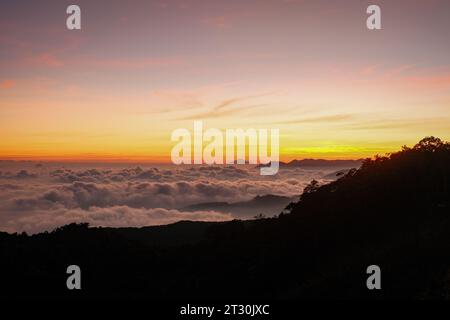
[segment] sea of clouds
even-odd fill
[[[292,197],[300,195],[305,185],[313,179],[319,179],[331,171],[323,169],[282,168],[276,176],[261,176],[259,169],[252,166],[159,166],[122,164],[72,164],[0,161],[0,231],[34,233],[53,229],[62,225],[74,222],[87,222],[94,226],[106,226],[115,227],[161,225],[183,220],[204,221],[223,221],[240,218],[231,212],[200,211],[188,212],[180,209],[187,206],[207,202],[227,202],[231,203],[249,200],[255,197],[269,194]]]

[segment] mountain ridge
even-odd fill
[[[263,299],[267,301],[301,299],[421,299],[450,299],[450,166],[450,144],[433,137],[427,137],[411,148],[405,147],[397,153],[364,161],[360,168],[351,170],[334,182],[322,184],[314,180],[306,187],[298,202],[289,204],[284,212],[276,217],[245,221],[237,220],[220,223],[185,222],[167,226],[133,229],[89,228],[87,224],[63,226],[52,232],[35,235],[0,233],[0,273],[9,275],[3,280],[0,296],[21,297],[25,293],[29,297],[69,299],[73,296],[64,286],[67,266],[76,263],[86,272],[79,298],[95,299],[136,297],[159,300],[200,299]],[[367,267],[376,264],[381,270],[382,290],[367,290]]]
[[[259,195],[249,200],[231,203],[229,202],[206,202],[187,206],[179,209],[185,211],[208,211],[208,210],[226,213],[233,213],[241,218],[250,218],[260,214],[267,215],[271,214],[273,215],[278,214],[291,202],[295,201],[298,197],[289,197],[270,194],[260,196]]]

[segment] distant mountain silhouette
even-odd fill
[[[322,179],[329,180],[335,180],[343,176],[348,173],[348,172],[353,169],[342,169],[322,176]]]
[[[327,166],[334,167],[358,167],[362,164],[363,160],[364,159],[352,160],[335,160],[313,159],[304,159],[302,160],[293,160],[287,163],[287,166],[296,167],[329,167]]]
[[[235,301],[242,298],[265,301],[279,299],[450,299],[450,144],[429,136],[411,148],[404,147],[401,151],[388,156],[365,160],[360,168],[351,170],[339,179],[323,185],[314,180],[306,187],[298,202],[289,204],[282,214],[275,218],[217,223],[184,222],[168,226],[141,228],[88,228],[87,224],[73,224],[59,228],[52,232],[35,235],[0,233],[0,274],[4,275],[2,279],[0,295],[5,298],[118,298],[181,299],[192,301],[200,299]],[[67,265],[79,264],[83,275],[83,290],[76,292],[65,289]],[[382,290],[368,290],[366,269],[372,264],[381,268]]]
[[[216,202],[202,203],[189,206],[179,209],[185,211],[208,211],[208,210],[226,213],[233,213],[243,219],[248,219],[260,214],[271,216],[280,212],[290,203],[294,201],[298,201],[298,197],[289,197],[274,195],[264,195],[262,196],[258,196],[248,201],[232,203],[224,202]]]
[[[314,159],[304,159],[302,160],[293,160],[289,162],[281,162],[283,161],[278,162],[280,167],[281,168],[285,167],[290,168],[302,167],[306,168],[313,167],[329,167],[352,168],[357,168],[363,163],[364,159],[352,160],[336,160]],[[257,167],[263,167],[270,166],[270,163],[266,164],[261,164]]]

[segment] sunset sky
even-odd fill
[[[307,0],[193,0],[117,1],[113,0],[33,1],[18,0],[0,2],[0,159],[70,160],[97,161],[115,160],[165,162],[170,160],[171,132],[179,127],[192,130],[193,120],[203,120],[205,128],[280,128],[281,160],[308,158],[360,158],[397,150],[403,145],[412,145],[425,136],[433,135],[450,141],[450,0],[337,1]],[[382,31],[371,31],[366,28],[366,9],[369,4],[379,4],[382,10]],[[82,11],[82,31],[69,31],[66,27],[66,9],[69,4],[78,4]]]

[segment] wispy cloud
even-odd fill
[[[0,89],[9,89],[15,86],[16,84],[15,80],[7,79],[0,82]]]
[[[217,16],[213,17],[210,17],[203,19],[203,23],[204,23],[207,25],[212,26],[216,28],[230,28],[232,22],[227,17],[223,16]]]
[[[136,58],[115,58],[95,56],[67,57],[57,56],[55,53],[48,52],[25,58],[23,62],[29,65],[39,67],[41,66],[53,68],[57,68],[65,66],[88,68],[96,68],[112,70],[119,69],[127,70],[134,69],[160,67],[178,65],[183,64],[184,60],[178,57],[158,57]]]
[[[41,66],[54,68],[58,68],[64,66],[64,62],[59,58],[57,57],[52,53],[43,53],[36,56],[25,59],[25,63],[35,66]]]
[[[374,121],[364,123],[356,124],[349,127],[349,129],[356,130],[383,130],[388,129],[395,130],[407,128],[420,128],[427,127],[436,128],[436,126],[448,125],[450,123],[450,119],[446,118],[438,117],[440,118],[435,117],[431,118],[411,119],[380,120]]]
[[[183,64],[184,60],[178,57],[165,57],[157,58],[153,57],[145,58],[129,58],[125,59],[117,58],[119,59],[109,58],[104,59],[97,57],[93,58],[89,58],[73,61],[77,64],[87,66],[104,68],[113,69],[130,69],[145,68],[158,67],[178,65]]]
[[[405,77],[404,80],[405,81],[410,84],[420,86],[421,88],[438,87],[446,87],[450,86],[450,74],[445,74],[447,75],[437,75],[421,76],[417,76]]]
[[[262,94],[245,96],[227,99],[223,100],[214,107],[209,110],[199,113],[184,117],[178,119],[181,120],[190,120],[211,118],[215,118],[232,114],[238,112],[259,107],[267,106],[267,103],[244,105],[239,105],[239,103],[246,101],[269,96],[274,94],[272,93],[266,93]]]
[[[339,114],[335,115],[321,116],[316,117],[304,118],[289,120],[276,121],[276,123],[283,124],[305,124],[310,123],[337,122],[345,121],[350,120],[354,118],[354,116],[349,114]]]

